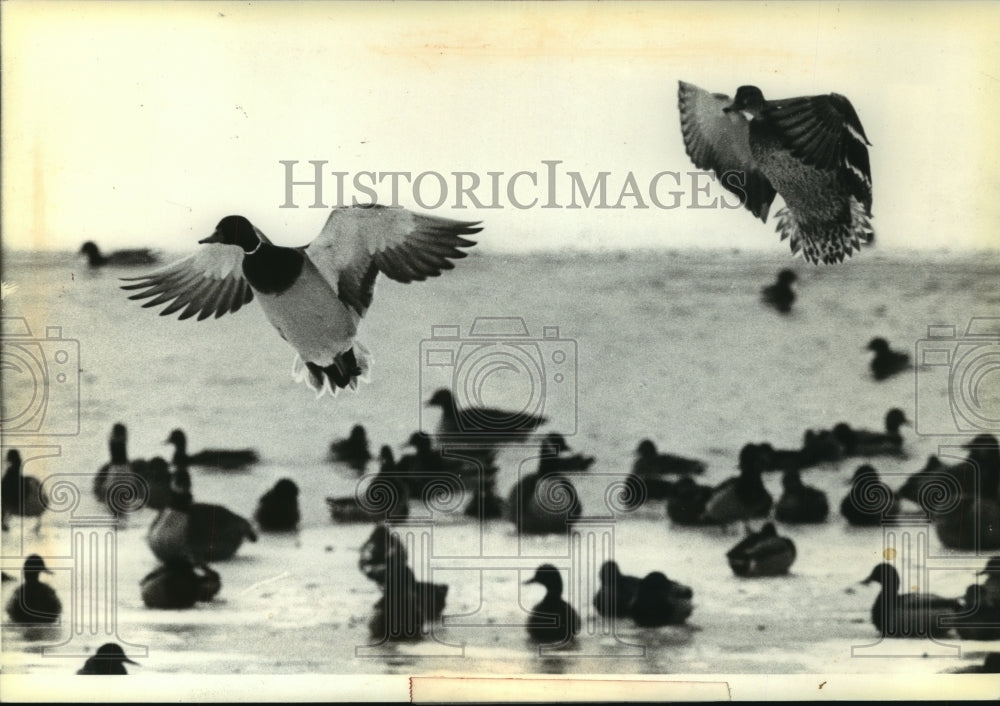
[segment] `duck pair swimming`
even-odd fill
[[[139,278],[122,288],[139,291],[129,299],[151,299],[143,307],[166,305],[160,315],[179,313],[181,320],[196,316],[199,321],[237,311],[256,297],[269,322],[296,351],[292,377],[306,384],[320,396],[347,388],[357,389],[359,380],[367,382],[371,359],[368,349],[355,338],[360,322],[371,305],[379,272],[401,283],[421,281],[455,267],[452,261],[466,256],[464,249],[476,244],[462,237],[481,231],[477,224],[412,213],[402,208],[375,204],[333,209],[319,235],[304,247],[276,246],[244,216],[230,215],[219,221],[213,233],[202,240],[199,252]]]
[[[594,607],[600,615],[612,618],[631,618],[638,626],[651,627],[683,624],[693,611],[692,599],[693,593],[689,587],[671,580],[660,571],[651,572],[641,579],[623,574],[615,561],[606,561],[600,568],[599,576],[601,585],[593,599]]]

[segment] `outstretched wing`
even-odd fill
[[[124,290],[142,290],[128,298],[135,300],[151,298],[143,307],[154,307],[166,303],[170,303],[159,315],[169,315],[182,309],[179,319],[187,319],[197,314],[200,321],[214,314],[216,318],[230,312],[235,312],[253,299],[253,292],[242,273],[243,249],[237,246],[210,243],[201,246],[196,253],[141,277],[121,278],[136,283],[122,286]]]
[[[726,113],[722,110],[733,101],[723,94],[712,94],[694,85],[680,81],[678,94],[681,128],[687,154],[698,168],[714,170],[723,187],[740,197],[745,207],[766,223],[770,206],[776,194],[775,189],[756,165],[750,150],[748,122],[738,113]]]
[[[362,315],[371,304],[376,276],[380,270],[394,280],[406,283],[440,275],[443,271],[454,267],[452,260],[465,257],[467,253],[459,248],[472,247],[476,243],[460,236],[481,232],[478,222],[466,222],[413,213],[400,207],[389,207],[377,205],[342,207],[333,210],[319,235],[303,250],[341,299]]]
[[[776,128],[783,145],[797,158],[805,164],[824,169],[837,170],[849,193],[865,206],[867,214],[871,216],[872,188],[868,149],[869,142],[856,112],[846,96],[834,94],[770,101],[765,108],[765,116]]]

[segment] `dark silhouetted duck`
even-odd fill
[[[126,656],[122,648],[116,643],[106,643],[99,648],[95,654],[87,659],[84,664],[76,673],[80,675],[124,675],[128,674],[123,664],[139,665]]]
[[[373,457],[370,452],[366,428],[362,425],[358,424],[352,427],[348,437],[331,442],[329,450],[329,457],[331,461],[344,463],[359,472],[363,472],[368,463]]]
[[[761,455],[758,449],[748,450],[745,446],[740,455],[740,474],[727,480],[716,486],[706,504],[702,517],[702,522],[716,524],[726,524],[750,519],[767,517],[773,505],[773,498],[764,486],[761,476]]]
[[[986,593],[980,585],[973,584],[968,586],[962,602],[965,610],[953,622],[954,627],[961,639],[978,640],[1000,640],[1000,604],[988,602]]]
[[[742,540],[727,552],[727,559],[732,570],[737,576],[750,578],[786,575],[796,558],[796,547],[791,539],[779,536],[773,523],[767,521],[758,532],[751,532]]]
[[[165,442],[174,446],[173,464],[177,467],[197,466],[225,470],[232,470],[243,469],[259,461],[259,454],[254,449],[206,449],[193,454],[187,453],[187,439],[185,433],[180,429],[174,429]]]
[[[762,471],[773,471],[800,470],[803,466],[802,450],[776,449],[769,443],[761,444],[746,444],[744,448],[751,447],[759,454]]]
[[[797,281],[796,273],[789,269],[783,269],[778,273],[776,283],[764,287],[761,291],[761,298],[764,303],[783,314],[789,314],[796,297],[791,285]]]
[[[212,600],[221,588],[221,579],[218,573],[204,565],[197,567],[182,559],[171,559],[145,576],[140,582],[142,600],[147,607],[158,609],[185,609],[194,606],[196,602]]]
[[[54,589],[40,581],[40,573],[52,574],[40,556],[34,554],[27,557],[23,567],[23,583],[17,587],[7,604],[6,609],[12,621],[25,624],[45,624],[57,622],[62,610],[62,605]]]
[[[775,519],[781,522],[796,524],[815,523],[825,522],[829,512],[829,507],[826,495],[822,490],[806,485],[802,482],[799,471],[791,470],[784,473],[782,479],[783,492],[775,506]]]
[[[679,81],[679,101],[681,128],[687,154],[698,168],[714,170],[722,186],[737,195],[752,214],[765,222],[776,192],[781,194],[787,207],[778,213],[778,230],[782,240],[789,239],[793,255],[801,251],[808,263],[839,263],[874,236],[870,223],[872,197],[868,142],[858,116],[848,99],[837,93],[767,101],[756,86],[739,86],[734,98],[708,92],[696,86]]]
[[[441,415],[437,428],[438,443],[449,440],[453,442],[458,440],[466,444],[489,447],[509,443],[519,443],[535,432],[540,425],[546,422],[547,418],[543,416],[490,408],[475,407],[460,409],[451,391],[446,388],[439,388],[427,402],[425,406],[441,408]]]
[[[8,530],[8,517],[12,515],[37,518],[35,529],[36,533],[40,529],[42,516],[47,507],[48,499],[40,481],[34,477],[22,474],[22,459],[18,449],[10,449],[6,455],[7,468],[0,484],[0,508],[2,508],[2,528]]]
[[[102,253],[96,243],[87,240],[81,247],[79,253],[87,256],[89,267],[94,268],[105,266],[146,266],[159,263],[159,258],[151,249],[128,249],[114,251],[106,255]]]
[[[595,594],[593,600],[593,605],[599,614],[613,619],[630,617],[632,605],[635,600],[640,582],[640,578],[622,574],[617,563],[609,560],[604,562],[600,568],[599,575],[601,586]]]
[[[537,472],[520,478],[511,489],[508,500],[510,518],[519,533],[530,534],[563,533],[582,515],[582,507],[576,490],[570,481],[559,471],[559,447],[547,438],[542,441]]]
[[[391,640],[419,640],[426,632],[426,625],[441,618],[449,589],[448,585],[417,581],[412,570],[406,565],[405,554],[396,553],[387,561],[384,581],[380,585],[383,595],[374,605],[374,612],[368,626],[373,637]]]
[[[636,450],[636,458],[632,470],[635,475],[645,478],[657,476],[663,474],[700,474],[704,472],[706,467],[705,463],[699,460],[686,458],[670,454],[663,454],[659,453],[654,443],[648,439],[644,439],[639,444]]]
[[[874,582],[881,584],[881,590],[873,605],[871,613],[872,623],[883,636],[890,637],[920,638],[929,636],[942,637],[951,629],[938,622],[945,616],[952,619],[963,611],[959,601],[925,593],[899,594],[900,578],[896,569],[890,563],[881,563],[874,568],[863,584]]]
[[[564,644],[574,639],[581,629],[581,619],[576,610],[562,599],[563,583],[559,570],[551,564],[542,564],[536,571],[533,577],[525,582],[526,585],[534,583],[541,584],[546,590],[546,596],[533,607],[527,622],[527,633],[533,641],[546,644]]]
[[[899,514],[899,503],[891,489],[881,481],[876,470],[871,465],[862,465],[857,468],[851,480],[851,489],[841,502],[840,511],[851,526],[881,526],[887,518]]]
[[[919,504],[925,486],[936,479],[941,479],[946,467],[936,455],[929,455],[923,469],[909,476],[898,491],[898,496],[911,502]]]
[[[414,453],[402,457],[397,465],[397,470],[405,476],[411,497],[422,496],[427,486],[445,476],[453,475],[469,485],[478,485],[480,467],[474,459],[446,456],[440,451],[434,448],[430,438],[416,431],[407,440],[407,446],[414,448]],[[486,464],[492,464],[495,459],[495,451],[483,449],[471,454]]]
[[[968,452],[967,460],[943,470],[955,479],[955,484],[945,485],[944,497],[939,493],[925,493],[921,503],[934,521],[937,535],[943,545],[949,548],[967,550],[991,550],[1000,549],[1000,447],[995,436],[983,433],[964,445]],[[954,497],[954,485],[959,486],[958,496]]]
[[[290,531],[296,529],[300,520],[300,515],[298,502],[299,488],[292,479],[284,478],[277,482],[273,488],[268,491],[259,499],[254,518],[259,528],[264,531]]]
[[[275,246],[244,216],[231,215],[222,219],[197,253],[149,274],[123,288],[141,290],[129,299],[154,298],[143,306],[155,306],[171,302],[160,315],[179,312],[182,320],[198,314],[198,320],[235,311],[256,296],[269,322],[297,352],[293,372],[295,379],[306,384],[320,395],[346,388],[356,389],[359,379],[367,381],[370,359],[367,349],[355,339],[358,325],[372,303],[378,273],[402,283],[426,280],[454,267],[453,260],[467,256],[463,249],[476,244],[461,237],[481,231],[477,224],[412,213],[402,208],[374,204],[333,209],[319,236],[303,248]]]
[[[409,515],[409,493],[406,480],[397,469],[394,457],[389,446],[383,445],[380,451],[380,469],[365,488],[362,496],[354,495],[339,498],[327,497],[326,502],[334,522],[342,523],[363,522],[406,519]]]
[[[234,555],[246,539],[256,543],[257,536],[248,520],[219,505],[193,502],[190,490],[190,479],[184,470],[175,473],[170,502],[158,515],[151,525],[147,534],[147,542],[154,554],[163,562],[181,559],[196,565],[201,565],[229,559]]]
[[[698,525],[705,524],[703,517],[708,500],[713,496],[714,488],[697,484],[690,476],[684,476],[676,481],[673,485],[673,493],[667,497],[666,510],[667,517],[677,525]]]
[[[843,448],[831,430],[807,430],[804,434],[802,447],[799,457],[799,470],[804,469],[828,463],[832,463],[842,460],[844,456]]]
[[[670,580],[664,573],[658,571],[650,573],[642,579],[638,586],[634,602],[631,607],[631,616],[637,625],[645,627],[654,627],[683,624],[693,611],[692,599],[693,593],[690,587]]]
[[[857,456],[870,457],[883,455],[900,456],[904,455],[902,446],[903,440],[900,430],[901,426],[910,424],[902,410],[895,407],[887,412],[885,419],[885,433],[859,429],[854,429],[845,423],[837,424],[833,430],[834,437],[842,444],[844,456]]]
[[[875,355],[870,363],[870,368],[873,378],[880,381],[902,372],[910,368],[910,358],[908,353],[893,351],[885,338],[875,337],[867,344],[867,350],[873,351]]]

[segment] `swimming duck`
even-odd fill
[[[2,513],[2,529],[8,530],[8,516],[36,517],[35,532],[40,530],[42,515],[47,508],[48,499],[40,481],[35,477],[22,474],[22,459],[18,449],[10,449],[6,455],[7,468],[0,484],[0,513]]]
[[[796,547],[791,539],[779,536],[773,523],[767,521],[758,532],[749,532],[747,536],[728,551],[726,556],[729,564],[735,575],[747,578],[786,575],[796,558]]]
[[[761,477],[761,454],[757,451],[744,449],[740,455],[740,474],[727,480],[716,486],[706,504],[701,520],[706,523],[723,524],[755,518],[767,517],[773,504],[773,498],[763,484]]]
[[[840,508],[841,515],[853,526],[880,526],[885,522],[886,518],[899,513],[899,503],[891,489],[881,481],[876,470],[871,465],[861,465],[855,471],[851,481],[851,491],[843,498]]]
[[[775,519],[781,522],[796,524],[813,523],[820,523],[826,520],[829,510],[826,494],[818,489],[804,484],[797,469],[784,472],[782,479],[783,492],[775,506]]]
[[[1000,604],[988,602],[983,586],[972,584],[967,587],[963,600],[965,610],[959,617],[955,619],[953,624],[960,638],[974,640],[1000,640]]]
[[[374,604],[374,612],[368,626],[373,637],[394,640],[418,640],[426,633],[425,626],[439,619],[442,615],[449,589],[448,585],[417,581],[412,570],[405,564],[405,555],[397,555],[387,562],[387,574],[381,586],[384,595]]]
[[[180,480],[181,474],[175,473],[170,502],[153,521],[147,533],[147,542],[156,557],[165,563],[180,558],[198,566],[231,558],[242,545],[245,539],[256,542],[257,536],[249,522],[244,518],[219,505],[193,502],[189,484]]]
[[[298,501],[299,489],[295,482],[287,478],[283,478],[277,482],[273,488],[268,491],[259,499],[254,518],[260,528],[265,531],[291,531],[297,528],[300,518]]]
[[[367,381],[371,360],[367,349],[355,339],[358,325],[372,303],[376,278],[380,272],[403,284],[437,276],[467,254],[462,249],[476,244],[461,237],[479,232],[478,223],[463,222],[413,213],[402,208],[375,204],[334,208],[319,235],[307,246],[291,248],[274,245],[244,216],[231,215],[220,220],[213,234],[198,242],[204,245],[197,253],[147,275],[128,279],[135,282],[122,288],[141,291],[129,299],[154,298],[142,306],[156,306],[172,301],[160,314],[179,312],[182,320],[197,314],[199,320],[234,312],[256,296],[268,320],[297,353],[293,369],[295,380],[304,382],[320,396],[349,387],[356,391],[359,379]]]
[[[165,609],[185,609],[194,606],[197,601],[205,602],[211,600],[221,588],[221,579],[218,573],[203,564],[197,568],[185,559],[173,558],[146,575],[140,582],[141,596],[144,603],[148,608]]]
[[[79,254],[87,255],[89,267],[98,268],[106,265],[115,266],[138,266],[157,264],[159,259],[153,251],[147,248],[139,249],[130,249],[114,251],[104,256],[95,242],[87,240],[81,247]]]
[[[697,167],[713,170],[724,188],[737,195],[750,212],[765,223],[776,192],[781,194],[787,207],[778,213],[778,230],[782,240],[789,238],[793,255],[801,251],[808,263],[839,263],[873,237],[871,218],[872,192],[867,136],[849,99],[837,93],[768,101],[756,86],[739,86],[734,98],[708,92],[687,82],[679,81],[679,102],[681,129],[687,153]]]
[[[95,654],[87,659],[82,667],[77,671],[77,675],[127,675],[124,663],[139,665],[126,656],[121,646],[115,643],[106,643],[99,648]]]
[[[945,491],[951,490],[942,498],[940,492],[928,493],[924,507],[934,520],[936,532],[943,545],[949,548],[971,550],[989,550],[1000,549],[1000,446],[993,435],[983,433],[964,445],[969,452],[966,461],[944,468],[943,472],[950,475],[959,488],[957,498],[952,484],[945,485]]]
[[[62,610],[62,604],[53,588],[40,581],[40,573],[54,573],[47,568],[43,559],[38,554],[31,554],[26,560],[23,566],[23,583],[17,587],[7,604],[6,609],[12,621],[24,624],[44,624],[57,622]]]
[[[441,415],[437,428],[437,439],[439,444],[449,441],[478,446],[487,447],[501,445],[507,443],[520,443],[536,431],[538,427],[546,422],[547,418],[543,416],[490,408],[474,407],[460,409],[451,391],[446,388],[439,388],[425,404],[429,407],[440,407]]]
[[[799,469],[804,469],[824,464],[836,462],[844,458],[843,447],[831,430],[805,430],[803,441],[803,445],[799,455]]]
[[[559,447],[546,437],[542,442],[537,472],[520,477],[511,490],[508,499],[509,518],[514,524],[519,533],[532,534],[562,533],[582,515],[582,507],[575,488],[559,469]]]
[[[713,494],[715,488],[697,484],[690,476],[684,476],[676,481],[673,485],[673,492],[667,497],[666,514],[673,523],[680,525],[698,525],[705,524],[703,518],[706,504]]]
[[[529,637],[536,642],[548,644],[564,644],[574,639],[581,629],[581,619],[576,610],[562,599],[563,583],[559,570],[551,564],[544,564],[538,567],[533,577],[525,582],[525,585],[536,583],[546,588],[546,596],[532,608],[526,627]]]
[[[637,625],[645,627],[656,627],[683,624],[693,611],[692,601],[693,593],[690,587],[670,580],[664,573],[656,571],[650,573],[641,580],[638,586],[634,602],[631,607],[631,616]]]
[[[600,615],[612,618],[623,618],[631,616],[631,610],[637,594],[641,580],[637,577],[623,574],[616,561],[608,560],[603,563],[599,571],[600,587],[594,596],[593,603],[594,607]]]
[[[762,288],[761,293],[762,301],[779,312],[785,314],[789,313],[796,298],[796,295],[791,286],[797,279],[795,272],[789,269],[781,269],[774,284]]]
[[[466,482],[478,484],[480,467],[474,460],[458,457],[446,456],[440,451],[434,448],[430,438],[415,431],[409,438],[406,445],[413,448],[415,452],[402,457],[397,465],[397,470],[406,476],[406,480],[411,496],[422,496],[427,486],[443,476],[454,475]],[[491,466],[495,459],[495,451],[490,449],[482,449],[471,454],[486,463]],[[463,448],[463,456],[467,452]]]
[[[893,351],[885,339],[877,336],[868,343],[867,349],[876,353],[870,363],[870,368],[873,378],[878,381],[884,380],[910,368],[910,356],[904,352]]]
[[[681,457],[676,455],[659,453],[654,443],[648,439],[643,439],[639,444],[636,450],[636,459],[633,465],[633,473],[642,477],[654,476],[664,474],[702,474],[705,470],[706,466],[703,461]]]
[[[897,408],[893,408],[886,413],[885,420],[885,433],[859,429],[854,429],[845,423],[837,424],[833,430],[833,434],[841,444],[845,456],[859,456],[870,457],[882,455],[900,456],[904,455],[902,447],[903,439],[900,430],[901,426],[910,424],[903,411]]]
[[[259,461],[259,455],[254,449],[247,449],[231,450],[225,449],[206,449],[194,454],[187,454],[187,441],[186,434],[180,429],[174,429],[168,437],[165,443],[173,445],[175,450],[173,460],[174,466],[194,466],[209,467],[224,470],[231,470],[242,469]]]
[[[873,605],[871,613],[872,623],[884,637],[942,637],[951,629],[940,624],[940,619],[945,616],[955,616],[963,611],[959,601],[925,593],[899,594],[900,580],[898,572],[891,564],[883,562],[875,567],[862,584],[877,583],[881,584],[881,590]]]
[[[399,520],[407,518],[409,514],[409,493],[406,479],[402,477],[398,470],[390,447],[384,444],[380,451],[380,469],[365,490],[362,504],[357,494],[340,498],[327,497],[326,501],[333,521],[338,523],[367,522],[382,520]]]
[[[337,462],[341,462],[358,471],[363,472],[368,462],[373,458],[370,452],[366,429],[363,425],[357,424],[352,427],[348,437],[331,442],[329,452],[329,460]]]

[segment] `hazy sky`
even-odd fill
[[[439,177],[426,175],[417,191],[400,179],[399,204],[440,215],[486,222],[481,244],[490,249],[719,245],[787,251],[774,231],[742,210],[688,208],[720,196],[719,190],[698,194],[687,175],[678,186],[669,176],[658,181],[660,202],[677,208],[657,208],[647,194],[656,173],[693,171],[680,137],[676,96],[678,78],[729,95],[741,84],[757,84],[771,98],[834,92],[849,96],[869,136],[874,188],[873,220],[880,247],[1000,248],[1000,130],[1000,44],[996,40],[1000,8],[995,4],[747,3],[537,4],[153,3],[35,3],[3,2],[3,239],[8,247],[75,248],[89,238],[104,246],[148,245],[173,250],[188,249],[227,213],[243,213],[279,244],[304,244],[318,232],[328,211],[312,208],[313,189],[295,188],[296,209],[285,209],[285,160],[299,160],[295,179],[312,179],[310,160],[325,160],[323,198],[328,206],[338,199],[334,171],[346,172],[344,195],[366,199],[351,183],[358,172],[434,172],[444,176],[448,199],[438,208]],[[626,195],[623,209],[543,208],[553,187],[556,204],[569,205],[573,196],[570,172],[578,172],[587,187],[607,171],[608,205],[616,204],[631,175],[648,209]],[[456,208],[455,171],[473,172],[483,182],[472,192],[489,206],[495,178],[501,209]],[[523,204],[539,198],[536,206],[519,210],[508,198],[509,178],[518,171],[536,172],[538,187],[518,176],[513,196]],[[383,202],[391,197],[389,178],[376,188]],[[552,183],[544,161],[558,161]]]

